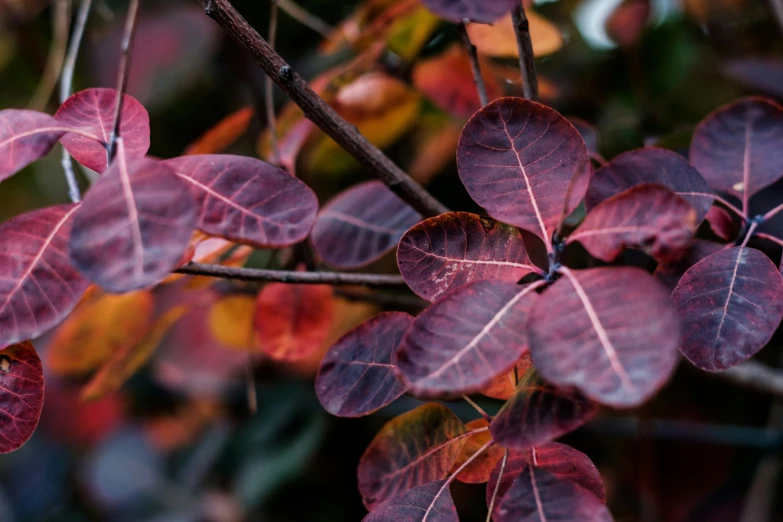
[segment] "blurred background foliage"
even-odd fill
[[[218,521],[323,522],[360,520],[366,514],[356,488],[356,466],[363,450],[386,420],[418,404],[407,397],[367,419],[336,419],[325,414],[311,386],[320,355],[342,333],[389,304],[365,301],[360,289],[337,292],[323,304],[332,309],[321,340],[303,362],[278,364],[260,356],[252,337],[252,288],[183,277],[156,290],[112,298],[93,292],[62,327],[38,343],[47,373],[46,405],[41,425],[29,444],[0,460],[0,518],[3,522],[164,521]],[[530,13],[543,101],[563,113],[594,124],[600,138],[599,152],[607,159],[632,148],[655,144],[686,154],[694,124],[715,108],[747,93],[783,98],[783,30],[767,0],[539,0]],[[327,39],[281,12],[277,50],[342,114],[452,209],[479,211],[457,181],[454,152],[461,126],[478,104],[455,26],[437,20],[413,0],[300,0],[300,5],[334,28]],[[747,500],[780,502],[780,482],[762,473],[778,458],[780,435],[766,430],[770,399],[750,391],[734,389],[683,364],[671,385],[649,404],[634,412],[606,412],[597,421],[567,437],[567,442],[588,454],[602,473],[617,521],[739,521]],[[227,39],[195,0],[144,0],[135,44],[129,91],[149,108],[152,124],[152,155],[166,158],[194,151],[222,150],[269,159],[272,154],[263,106],[263,75],[244,52]],[[56,8],[45,0],[0,0],[0,108],[29,107],[42,83],[50,48],[57,49]],[[366,177],[358,166],[304,119],[280,91],[275,91],[281,164],[313,186],[322,202]],[[96,0],[76,70],[74,90],[98,86],[113,87],[125,0]],[[68,200],[57,151],[0,186],[0,219]],[[517,63],[498,22],[495,34],[473,26],[491,96],[520,93]],[[98,400],[82,401],[84,382],[119,348],[144,344],[158,351],[119,391],[97,393]],[[305,257],[295,249],[278,254],[233,250],[227,260],[225,243],[206,250],[228,263],[280,268]],[[454,497],[464,521],[484,521],[486,511],[482,486],[455,485]],[[268,24],[268,1],[237,0],[233,3],[263,35]],[[249,413],[245,377],[249,371],[257,384],[258,412]],[[760,212],[783,199],[783,185],[753,204]],[[759,358],[776,365],[781,345],[777,337]],[[420,304],[405,293],[392,307],[416,312]],[[393,254],[374,264],[368,271],[394,271]],[[173,327],[166,323],[164,310],[184,306]],[[460,416],[472,419],[472,410],[451,404]],[[56,94],[45,105],[47,111],[56,110]],[[83,189],[94,174],[81,171]],[[482,399],[488,411],[498,407],[489,399]]]

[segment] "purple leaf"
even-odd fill
[[[552,109],[537,103],[519,98],[502,98],[487,105],[470,119],[463,130],[458,146],[457,159],[460,178],[473,199],[495,218],[530,231],[547,241],[558,224],[565,208],[568,214],[576,207],[586,192],[591,169],[584,141],[571,123]],[[565,199],[570,194],[567,206]]]
[[[422,0],[425,6],[439,16],[445,19],[457,23],[461,23],[464,18],[475,22],[491,23],[512,10],[518,4],[520,0]]]
[[[107,152],[104,144],[110,142],[117,98],[117,91],[105,88],[93,88],[76,93],[66,100],[54,115],[55,119],[65,126],[82,130],[97,136],[97,140],[87,138],[80,134],[68,133],[60,138],[61,143],[79,163],[99,173],[107,169]],[[127,160],[145,157],[150,145],[150,127],[149,116],[145,108],[134,98],[125,94],[123,100],[120,130]]]
[[[122,293],[152,285],[162,280],[180,263],[195,228],[196,215],[194,202],[185,183],[160,161],[148,159],[126,160],[120,149],[116,160],[87,194],[75,216],[69,246],[70,257],[76,267],[86,276],[110,292]]]
[[[313,228],[311,239],[316,252],[325,262],[334,267],[348,269],[357,268],[371,263],[393,249],[406,230],[421,220],[421,215],[404,202],[380,181],[371,181],[360,184],[341,193],[327,204],[319,213]]]
[[[663,262],[668,262],[681,258],[686,252],[692,241],[697,225],[696,214],[689,202],[663,186],[651,184],[641,184],[626,190],[603,201],[587,214],[586,218],[567,240],[572,241],[579,241],[592,256],[607,262],[612,262],[627,248],[643,250],[657,260]]]
[[[706,257],[690,268],[682,277],[672,296],[684,323],[681,351],[686,358],[699,368],[710,371],[719,371],[736,365],[748,359],[768,343],[783,318],[783,279],[771,260],[759,251],[751,248],[734,247]]]
[[[780,146],[783,136],[783,108],[772,101],[761,97],[749,97],[719,108],[704,119],[695,130],[690,149],[690,160],[713,188],[719,191],[736,194],[742,197],[747,210],[747,201],[753,195],[783,177],[783,151]]]
[[[392,360],[412,394],[423,397],[453,397],[483,389],[497,376],[511,369],[528,349],[528,341],[525,326],[530,310],[537,297],[535,284],[525,286],[496,281],[475,281],[447,293],[418,316],[406,333]]]
[[[398,245],[397,258],[399,269],[409,287],[418,295],[433,302],[448,290],[476,280],[487,279],[506,281],[514,283],[535,269],[530,260],[521,234],[518,229],[490,219],[463,212],[452,212],[423,221],[407,231]]]
[[[0,183],[31,163],[47,155],[60,138],[67,130],[50,115],[34,111],[9,109],[0,111]]]
[[[409,489],[383,502],[364,518],[362,522],[460,522],[452,499],[448,484],[445,480],[440,480]]]
[[[714,200],[712,190],[699,172],[685,158],[669,150],[652,147],[647,147],[626,152],[616,157],[606,166],[596,171],[591,181],[585,199],[585,207],[589,211],[601,202],[636,185],[644,183],[653,183],[665,186],[688,201],[696,211],[697,225],[704,219]]]
[[[591,124],[586,121],[576,117],[569,117],[568,120],[577,130],[585,142],[588,153],[597,155],[599,147],[599,137],[596,128]]]
[[[312,227],[318,207],[318,201],[313,191],[298,179],[279,168],[254,158],[230,155],[191,155],[168,160],[163,163],[175,172],[187,185],[194,197],[199,208],[197,225],[199,229],[208,234],[264,248],[289,246],[306,238]]]
[[[406,391],[406,386],[396,378],[391,361],[391,353],[397,348],[405,331],[413,321],[413,317],[408,314],[400,312],[386,312],[379,314],[363,323],[338,340],[322,360],[315,386],[318,397],[325,409],[334,415],[346,417],[356,417],[369,414],[391,403]]]
[[[739,227],[735,225],[734,221],[731,214],[723,208],[718,206],[712,206],[708,212],[705,218],[709,224],[712,231],[717,237],[725,241],[730,241],[739,233]]]
[[[541,295],[530,315],[528,326],[531,354],[536,367],[544,378],[560,387],[575,386],[586,396],[598,402],[619,408],[635,406],[643,402],[662,386],[677,365],[680,334],[680,320],[667,292],[652,277],[641,269],[628,267],[607,267],[587,270],[562,269],[564,275]]]
[[[724,245],[710,241],[701,239],[696,239],[693,243],[685,256],[681,259],[673,263],[663,264],[659,264],[653,275],[670,293],[675,289],[681,278],[687,270],[699,261],[723,249]]]
[[[0,351],[0,453],[8,453],[21,447],[32,435],[37,427],[44,403],[44,377],[41,362],[31,342],[24,342],[6,347]]]
[[[38,337],[61,322],[74,308],[90,283],[71,264],[66,250],[74,215],[79,205],[63,205],[33,211],[16,217],[0,225],[0,346]]]

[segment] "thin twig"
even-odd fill
[[[535,59],[529,27],[529,22],[526,16],[523,5],[520,1],[517,6],[512,12],[512,20],[516,35],[521,73],[523,82],[523,93],[525,98],[536,101],[539,97],[537,76],[536,72]]]
[[[482,408],[475,402],[466,395],[462,395],[462,398],[480,414],[483,418],[489,422],[492,420],[492,417]]]
[[[781,246],[783,246],[783,239],[778,238],[769,234],[758,232],[756,232],[755,235],[758,238],[764,239],[775,243]]]
[[[246,281],[269,282],[280,282],[292,284],[360,285],[375,287],[397,287],[404,286],[405,282],[401,276],[394,275],[330,272],[305,272],[281,270],[238,268],[216,265],[191,263],[173,271],[182,274],[206,276]]]
[[[45,107],[50,98],[60,76],[64,61],[67,47],[72,5],[71,0],[55,0],[53,11],[53,37],[42,77],[29,104],[31,109],[40,111]]]
[[[273,82],[271,77],[267,75],[265,78],[265,93],[265,110],[271,148],[271,163],[279,166],[280,158],[280,154],[277,133],[276,119],[275,116]],[[270,48],[274,51],[276,44],[276,40],[278,13],[278,0],[270,0],[270,15],[268,33],[268,40]]]
[[[207,14],[226,30],[232,38],[249,52],[254,59],[283,91],[301,108],[306,116],[350,154],[371,173],[377,177],[399,196],[419,212],[428,217],[446,213],[448,209],[411,178],[365,138],[355,127],[347,122],[317,95],[310,87],[269,45],[232,6],[229,0],[200,0]]]
[[[277,0],[278,6],[292,18],[307,27],[318,33],[325,38],[329,38],[334,30],[329,24],[300,6],[292,0]]]
[[[509,451],[506,449],[503,456],[496,484],[489,504],[488,505],[488,512],[486,522],[491,522],[493,512],[500,486],[505,470],[508,458]]]
[[[481,107],[486,106],[489,102],[486,86],[481,72],[480,65],[476,48],[472,43],[466,28],[465,22],[459,24],[460,37],[464,48],[468,56],[470,62],[474,80],[477,90]]]
[[[730,382],[735,385],[771,395],[779,398],[783,398],[783,371],[775,369],[761,363],[753,361],[746,361],[746,362],[718,373],[710,374]]]
[[[69,45],[60,81],[60,91],[59,96],[61,104],[65,102],[71,95],[76,62],[83,37],[87,21],[92,4],[92,0],[82,0],[80,5],[75,24]],[[70,155],[64,147],[62,149],[61,164],[65,174],[69,189],[69,197],[73,203],[79,202],[81,199],[80,189],[75,175],[73,163]]]
[[[121,52],[118,71],[117,86],[117,100],[115,106],[115,112],[113,120],[112,131],[107,149],[107,158],[109,164],[113,160],[116,148],[115,147],[116,140],[120,135],[121,116],[124,99],[124,94],[127,88],[131,59],[131,51],[137,23],[139,6],[140,0],[130,0],[129,9],[127,14],[121,47]]]
[[[762,218],[763,221],[766,221],[773,217],[782,211],[783,211],[783,204],[781,204],[764,214]]]

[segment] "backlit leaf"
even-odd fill
[[[767,344],[783,318],[783,279],[772,261],[761,252],[751,248],[734,247],[709,256],[692,266],[683,276],[672,295],[672,299],[677,307],[683,322],[683,340],[681,350],[684,356],[698,367],[710,371],[719,371],[736,365],[752,356]]]
[[[728,211],[721,207],[713,205],[709,210],[705,218],[710,225],[712,232],[721,239],[725,241],[730,241],[739,233],[739,227],[734,222],[731,215]]]
[[[326,410],[335,415],[345,417],[356,417],[369,414],[391,403],[405,392],[406,386],[396,378],[391,361],[391,354],[397,347],[405,331],[413,321],[413,317],[403,312],[384,312],[366,321],[339,339],[322,360],[315,387],[319,400]]]
[[[588,211],[599,203],[636,185],[644,183],[653,183],[665,186],[688,201],[696,211],[697,224],[702,221],[711,206],[714,199],[712,191],[702,176],[685,158],[673,152],[661,148],[647,147],[620,154],[606,166],[598,170],[593,177],[585,198],[585,205]]]
[[[535,466],[552,474],[563,480],[571,480],[603,502],[607,500],[602,479],[596,467],[586,455],[566,445],[554,442],[550,442],[535,448]],[[529,467],[532,455],[532,451],[518,451],[510,450],[498,491],[498,501],[504,496],[519,475],[524,473],[529,474]],[[488,505],[496,488],[500,472],[501,463],[498,463],[492,472],[487,485],[486,496]]]
[[[37,427],[44,403],[44,377],[41,362],[32,344],[28,341],[0,349],[0,453],[8,453],[17,449],[27,442]]]
[[[607,267],[587,270],[569,270],[541,295],[531,313],[527,326],[533,360],[542,377],[560,387],[575,386],[586,396],[598,402],[619,408],[634,406],[643,402],[662,386],[677,365],[680,336],[680,320],[667,292],[652,277],[641,269],[630,267]]]
[[[75,216],[69,246],[70,259],[82,273],[108,291],[121,293],[152,285],[164,279],[180,262],[195,228],[196,216],[195,205],[185,183],[162,162],[145,158],[127,161],[123,154],[118,154],[117,159],[88,192]]]
[[[522,286],[499,281],[475,281],[448,293],[420,314],[408,330],[394,356],[393,361],[413,394],[426,397],[450,397],[481,390],[495,378],[511,369],[528,349],[528,341],[525,326],[530,310],[537,296],[534,285]]]
[[[215,339],[224,346],[239,350],[248,350],[254,347],[255,343],[254,325],[256,312],[256,299],[248,295],[229,295],[219,299],[210,307],[208,319],[210,328]]]
[[[62,125],[49,115],[35,111],[8,109],[0,112],[0,181],[5,180],[26,166],[48,154],[66,130]]]
[[[164,162],[189,188],[200,208],[197,224],[198,228],[208,234],[261,247],[276,247],[287,246],[300,241],[306,237],[312,227],[318,204],[315,194],[303,182],[275,166],[253,158],[230,155],[194,155],[175,158]]]
[[[458,515],[446,480],[440,480],[412,488],[397,495],[381,503],[363,519],[363,522],[459,522]]]
[[[223,119],[202,135],[186,149],[185,154],[189,155],[206,154],[214,154],[221,153],[230,146],[241,136],[247,131],[253,116],[253,109],[250,107],[243,107]]]
[[[603,201],[590,211],[583,222],[569,237],[568,241],[579,241],[592,256],[607,262],[612,262],[626,249],[641,249],[659,262],[669,262],[682,258],[690,245],[697,227],[696,213],[690,203],[667,188],[653,184],[641,184],[626,190]]]
[[[105,88],[94,88],[78,92],[66,100],[54,115],[55,119],[65,126],[86,131],[97,136],[101,141],[92,140],[78,134],[68,133],[60,138],[61,143],[79,163],[97,172],[104,172],[107,167],[107,154],[105,144],[110,142],[118,91]],[[134,98],[126,94],[123,97],[122,114],[120,124],[120,131],[125,149],[127,160],[145,157],[150,145],[150,124],[148,111]]]
[[[170,329],[186,312],[186,307],[181,305],[168,311],[154,323],[152,327],[142,339],[134,345],[129,344],[115,351],[101,368],[92,378],[82,391],[82,399],[87,400],[97,400],[108,394],[116,391],[140,368],[147,362]]]
[[[256,303],[256,317],[255,324],[257,339],[263,353],[276,360],[294,361],[307,358],[311,353],[321,348],[329,332],[333,317],[333,289],[327,285],[291,285],[284,283],[266,284],[259,294]]]
[[[364,503],[371,510],[381,502],[411,488],[444,478],[452,467],[471,433],[459,419],[446,407],[436,403],[429,403],[403,414],[388,422],[375,437],[364,453],[359,463],[358,472],[359,489],[363,497]]]
[[[82,375],[95,369],[116,354],[134,346],[145,336],[151,327],[154,302],[152,294],[148,291],[137,291],[121,295],[103,294],[88,296],[56,331],[49,345],[46,355],[47,367],[56,373],[63,375]]]
[[[490,474],[497,463],[504,456],[504,449],[498,445],[493,445],[485,450],[456,476],[457,480],[467,483],[484,483],[488,481]],[[453,473],[494,438],[489,431],[482,431],[469,437],[451,471]],[[489,426],[487,420],[481,418],[469,422],[466,426],[470,431]]]
[[[417,62],[413,70],[413,84],[440,108],[445,111],[458,116],[469,117],[482,107],[478,95],[470,62],[462,46],[458,44],[454,44],[441,54],[435,57],[423,59]],[[499,97],[503,93],[494,76],[490,74],[488,65],[485,61],[481,69],[489,101]]]
[[[702,120],[694,132],[690,150],[690,160],[710,185],[716,190],[740,195],[746,199],[783,177],[783,155],[779,146],[783,138],[783,108],[771,100],[759,97],[751,97],[742,99],[718,109]]]
[[[467,30],[472,43],[476,46],[479,53],[489,56],[501,58],[518,58],[518,45],[510,13],[492,23],[492,25],[472,23],[467,25]],[[564,40],[559,28],[550,21],[530,9],[526,9],[526,14],[529,24],[529,30],[535,57],[545,56],[555,52],[563,46]]]
[[[327,263],[335,267],[348,269],[360,267],[369,264],[393,249],[406,230],[421,219],[421,215],[403,201],[380,181],[369,181],[346,190],[329,202],[319,213],[312,231],[311,240],[316,253]]]
[[[535,268],[529,258],[521,233],[518,229],[488,218],[465,212],[450,212],[421,222],[406,232],[398,244],[397,258],[399,269],[409,287],[422,298],[432,301],[444,294],[448,289],[457,287],[475,280],[492,279],[515,283]]]
[[[16,217],[0,225],[0,345],[6,345],[37,337],[60,323],[76,306],[90,283],[71,264],[67,254],[67,243],[77,205],[62,205],[36,210]]]
[[[547,239],[557,225],[564,210],[569,184],[573,184],[567,208],[569,213],[576,207],[586,191],[590,172],[590,166],[585,144],[578,132],[565,118],[546,106],[519,98],[501,98],[485,107],[471,118],[463,130],[457,153],[457,159],[460,177],[472,198],[494,218],[525,229]]]
[[[482,394],[495,399],[506,400],[510,399],[516,392],[518,382],[528,371],[532,365],[532,360],[528,352],[519,360],[513,368],[504,374],[499,375],[492,380],[489,385],[481,390]]]
[[[518,4],[521,0],[421,0],[425,5],[436,14],[441,17],[456,23],[460,23],[465,19],[477,22],[491,23],[502,16],[507,13]]]
[[[493,439],[499,444],[507,448],[518,450],[526,450],[546,443],[578,428],[595,415],[598,406],[575,390],[555,387],[542,381],[536,375],[528,375],[519,386],[514,396],[509,399],[494,418],[490,426]]]

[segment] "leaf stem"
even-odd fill
[[[131,52],[137,24],[139,6],[140,0],[130,0],[123,36],[118,71],[117,84],[116,88],[117,92],[117,98],[110,139],[107,149],[107,159],[110,164],[114,158],[116,151],[115,143],[120,134],[121,116],[124,100],[124,94],[127,88],[129,72],[131,63]]]
[[[461,40],[470,62],[474,80],[477,90],[480,103],[482,107],[489,103],[486,86],[482,75],[476,47],[472,43],[466,28],[466,21],[458,25]]]
[[[491,422],[492,418],[488,413],[475,402],[466,395],[462,395],[462,398],[480,414],[483,418],[489,422]]]
[[[539,96],[535,60],[529,26],[529,22],[526,16],[523,4],[520,1],[517,6],[512,12],[512,21],[515,31],[519,55],[520,66],[523,83],[523,93],[525,98],[535,101],[537,101]]]
[[[509,451],[506,448],[501,462],[501,466],[497,480],[490,502],[488,506],[488,512],[486,522],[491,522],[493,512],[500,486],[505,470],[508,458]]]
[[[311,13],[296,3],[292,0],[275,0],[280,8],[296,21],[318,33],[325,38],[330,38],[331,34],[334,30],[331,26],[320,18]]]
[[[73,78],[75,70],[75,66],[92,4],[92,0],[82,0],[80,5],[72,35],[69,44],[60,81],[60,85],[59,100],[62,105],[69,97],[72,91]],[[81,195],[78,183],[76,179],[73,163],[70,154],[63,146],[61,158],[61,165],[64,171],[69,190],[69,198],[75,204],[81,200]]]
[[[762,221],[766,221],[770,219],[782,211],[783,211],[783,203],[769,211],[762,216]]]
[[[747,217],[744,212],[730,202],[724,198],[716,194],[704,194],[712,197],[718,202],[724,205],[727,209],[731,211],[741,218],[743,221],[747,221]],[[696,195],[701,195],[698,193],[693,193]]]
[[[398,287],[406,285],[402,277],[397,275],[330,272],[306,272],[279,270],[228,267],[220,265],[190,263],[173,271],[176,273],[205,276],[255,282],[279,282],[293,284],[360,285],[375,287]]]
[[[274,104],[274,99],[273,82],[270,76],[266,75],[264,86],[265,110],[267,123],[269,134],[271,153],[271,164],[280,165],[280,153],[277,135],[277,129]],[[276,45],[276,41],[278,14],[278,5],[279,0],[270,0],[270,12],[268,32],[268,39],[270,48],[274,51]]]
[[[740,243],[740,248],[744,248],[747,244],[754,233],[756,229],[760,223],[760,221],[754,219],[752,220],[748,229],[741,244]]]
[[[772,235],[760,232],[758,232],[754,235],[759,238],[767,240],[775,243],[783,247],[783,239],[781,239]]]
[[[286,92],[303,111],[306,117],[312,121],[351,155],[370,172],[382,181],[396,194],[424,216],[429,217],[444,213],[449,210],[396,165],[381,151],[373,145],[352,125],[347,122],[317,95],[302,77],[295,73],[292,69],[248,23],[236,10],[228,0],[200,0],[207,14],[226,30],[233,40],[245,48],[253,58],[282,90]]]

